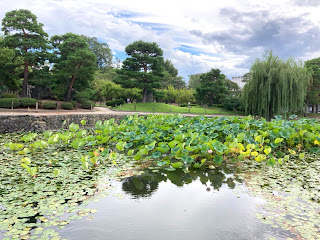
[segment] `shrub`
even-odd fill
[[[57,102],[45,102],[42,104],[43,108],[48,109],[56,109],[57,107]]]
[[[64,109],[73,110],[74,109],[74,105],[70,102],[65,102],[61,103],[61,108]]]
[[[20,102],[19,99],[15,98],[1,98],[0,101],[0,108],[6,108],[10,109],[12,106],[12,100],[13,102],[13,108],[15,108],[19,106],[20,106]]]
[[[14,93],[10,93],[6,92],[1,94],[1,98],[17,98],[17,94]]]
[[[77,106],[77,102],[73,100],[74,101],[70,101],[70,103],[72,103],[75,109]]]
[[[213,107],[217,107],[222,108],[223,106],[223,104],[212,104]]]
[[[106,104],[108,106],[116,107],[114,106],[122,104],[124,103],[124,100],[122,99],[116,99],[115,100],[107,101]]]
[[[82,91],[77,93],[75,96],[75,100],[80,103],[81,103],[81,104],[86,102],[92,100],[92,99],[95,95],[94,91],[91,89],[86,89]]]
[[[239,109],[240,105],[240,101],[239,98],[235,97],[230,97],[228,98],[223,102],[222,107],[227,110],[233,111]]]
[[[36,106],[36,104],[37,100],[32,98],[20,98],[19,101],[20,99],[21,106],[26,107]]]
[[[95,105],[95,103],[91,101],[86,101],[81,104],[82,108],[87,109],[91,109],[91,105],[93,108]]]
[[[187,104],[181,104],[178,106],[183,107],[187,107],[189,105]]]

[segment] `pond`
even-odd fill
[[[86,129],[84,119],[80,125],[72,123],[57,131],[47,131],[43,133],[9,134],[0,135],[0,239],[136,239],[279,239],[318,240],[320,235],[320,125],[317,121],[305,119],[297,120],[257,120],[249,116],[244,118],[226,117],[209,119],[202,116],[191,118],[180,116],[151,115],[146,117],[128,116],[118,123],[113,119],[103,122],[97,122],[94,129]]]
[[[164,171],[154,172],[149,170],[140,175],[128,177],[119,182],[111,182],[115,188],[110,197],[104,198],[97,203],[90,203],[87,207],[98,209],[94,219],[90,221],[84,219],[73,223],[59,233],[63,238],[70,239],[178,239],[257,239],[285,239],[296,236],[288,231],[278,229],[262,223],[256,216],[260,208],[266,201],[260,198],[250,196],[246,191],[245,185],[228,170],[224,169],[205,171],[198,170],[186,173],[182,171],[168,172]]]

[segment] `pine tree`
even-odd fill
[[[16,51],[17,55],[23,59],[23,65],[24,69],[23,74],[24,78],[23,82],[22,95],[23,97],[27,97],[27,88],[29,76],[29,68],[35,66],[42,64],[45,60],[47,52],[46,52],[49,47],[47,40],[48,34],[42,30],[43,24],[37,22],[37,17],[28,10],[21,9],[19,10],[14,10],[6,13],[5,17],[2,21],[2,31],[4,31],[5,36],[4,41],[4,45]]]
[[[160,80],[162,76],[163,66],[163,52],[159,46],[155,42],[151,43],[149,42],[145,42],[141,41],[136,41],[126,47],[125,51],[129,57],[125,60],[124,60],[122,68],[118,71],[119,77],[113,81],[121,85],[122,87],[127,88],[132,88],[136,87],[142,90],[142,102],[152,101],[152,93],[154,89],[160,88]]]

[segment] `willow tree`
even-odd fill
[[[242,96],[246,114],[258,115],[269,119],[278,114],[285,114],[295,112],[303,109],[308,87],[312,78],[307,68],[303,67],[302,63],[297,63],[291,58],[285,61],[275,56],[274,57],[271,51],[268,55],[267,53],[262,60],[258,59],[255,61],[251,68],[251,79],[244,87]]]

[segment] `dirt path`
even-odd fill
[[[94,110],[76,109],[78,110],[64,110],[60,109],[56,110],[49,110],[41,109],[37,110],[33,109],[30,110],[26,109],[0,109],[0,116],[22,116],[29,115],[36,116],[57,115],[68,115],[89,114],[105,114],[118,116],[121,115],[133,115],[137,113],[140,115],[159,114],[175,114],[173,113],[161,113],[139,112],[135,112],[115,111],[105,107],[95,107]],[[183,114],[181,115],[188,116],[198,116],[202,114]],[[225,116],[227,115],[204,115],[210,117],[216,117]]]

